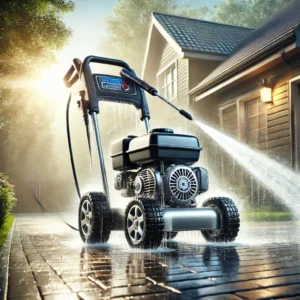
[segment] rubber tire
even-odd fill
[[[173,232],[166,232],[166,238],[167,240],[171,240],[175,238],[176,238],[176,237],[178,234],[179,233],[175,231]]]
[[[204,238],[209,242],[230,242],[234,241],[238,234],[240,225],[240,219],[238,209],[233,200],[229,198],[225,197],[215,197],[207,199],[203,204],[203,207],[211,207],[215,208],[219,211],[220,219],[219,217],[220,226],[220,230],[203,230],[201,231]]]
[[[111,231],[111,213],[109,203],[105,194],[100,192],[90,192],[83,195],[83,196],[80,202],[78,218],[78,223],[80,235],[83,242],[87,242],[88,244],[101,243],[106,243],[109,239]],[[93,214],[92,227],[90,235],[87,238],[82,231],[80,222],[81,216],[80,217],[81,212],[81,208],[82,204],[87,199],[90,203]]]
[[[161,209],[154,200],[144,199],[135,199],[130,202],[126,208],[125,213],[125,236],[129,245],[133,248],[140,248],[144,249],[151,248],[158,248],[161,244],[164,234],[164,223],[162,211]],[[140,242],[138,244],[134,244],[131,239],[127,230],[127,216],[130,210],[133,205],[138,205],[144,215],[144,232]]]

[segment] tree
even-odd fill
[[[72,33],[65,25],[62,20],[62,16],[66,13],[74,10],[74,5],[72,1],[64,0],[26,0],[22,1],[14,0],[0,0],[0,17],[1,21],[0,32],[0,72],[2,75],[15,74],[20,75],[20,73],[26,74],[38,66],[42,67],[54,61],[53,51],[61,48]]]
[[[113,14],[106,19],[106,29],[108,38],[101,42],[101,47],[100,52],[104,51],[109,56],[124,59],[132,66],[138,74],[141,70],[146,44],[151,16],[152,12],[167,13],[191,17],[200,17],[206,14],[208,8],[197,6],[192,6],[188,4],[178,4],[178,2],[174,0],[168,0],[164,1],[158,0],[119,0],[113,10]]]
[[[55,61],[54,51],[60,50],[71,35],[71,30],[64,24],[62,19],[63,15],[74,10],[74,2],[67,0],[0,0],[0,17],[1,21],[0,32],[0,148],[0,169],[11,176],[20,175],[28,176],[35,167],[41,174],[51,152],[51,142],[53,137],[51,132],[52,112],[46,108],[42,98],[35,89],[29,88],[23,80],[30,78],[37,69],[41,70]],[[40,166],[42,161],[44,165]]]
[[[279,10],[285,6],[293,0],[274,0],[270,1],[266,0],[265,1],[257,0],[226,0],[209,10],[212,15],[212,20],[218,22],[227,24],[247,27],[252,28],[256,28],[260,25],[271,16],[275,14]]]

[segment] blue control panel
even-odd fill
[[[129,94],[136,94],[136,89],[134,85],[125,81],[122,77],[111,76],[100,75],[96,77],[99,85],[100,90],[107,91],[115,92],[119,92]]]

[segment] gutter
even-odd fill
[[[207,92],[209,90],[215,87],[231,77],[241,72],[246,69],[275,52],[280,49],[291,44],[296,40],[296,47],[300,47],[300,26],[297,26],[295,29],[288,32],[276,40],[271,43],[260,49],[253,55],[248,56],[241,61],[237,63],[229,69],[225,70],[208,81],[203,83],[202,85],[196,87],[189,92],[190,95]]]

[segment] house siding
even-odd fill
[[[266,146],[268,154],[272,156],[280,156],[286,163],[291,164],[291,138],[290,115],[290,110],[289,95],[288,84],[287,82],[278,86],[273,89],[273,102],[267,110],[267,133],[268,137]]]
[[[238,134],[238,120],[237,107],[236,103],[233,104],[227,107],[222,110],[222,125],[224,132],[225,132],[230,135],[235,136],[239,135]]]
[[[188,74],[188,59],[180,59],[176,51],[166,42],[162,52],[157,73],[165,69],[169,66],[174,62],[177,68],[177,99],[174,104],[179,106],[183,108],[187,106],[189,102],[188,91],[189,91]],[[161,103],[156,100],[154,101],[149,99],[149,104],[151,111],[152,116],[151,121],[152,126],[157,127],[170,127],[179,130],[179,128],[177,128],[179,119],[181,124],[180,129],[181,132],[185,131],[185,123],[181,116],[174,110],[167,105]],[[158,86],[158,83],[155,84]]]
[[[162,70],[164,68],[169,64],[178,58],[178,54],[176,52],[170,45],[171,44],[166,43],[166,44],[162,52],[161,58],[159,66],[159,70],[158,71]]]
[[[188,80],[188,59],[180,59],[179,61],[178,59],[177,70],[177,100],[184,108],[184,106],[188,106],[188,101],[189,97],[188,96],[189,85]]]

